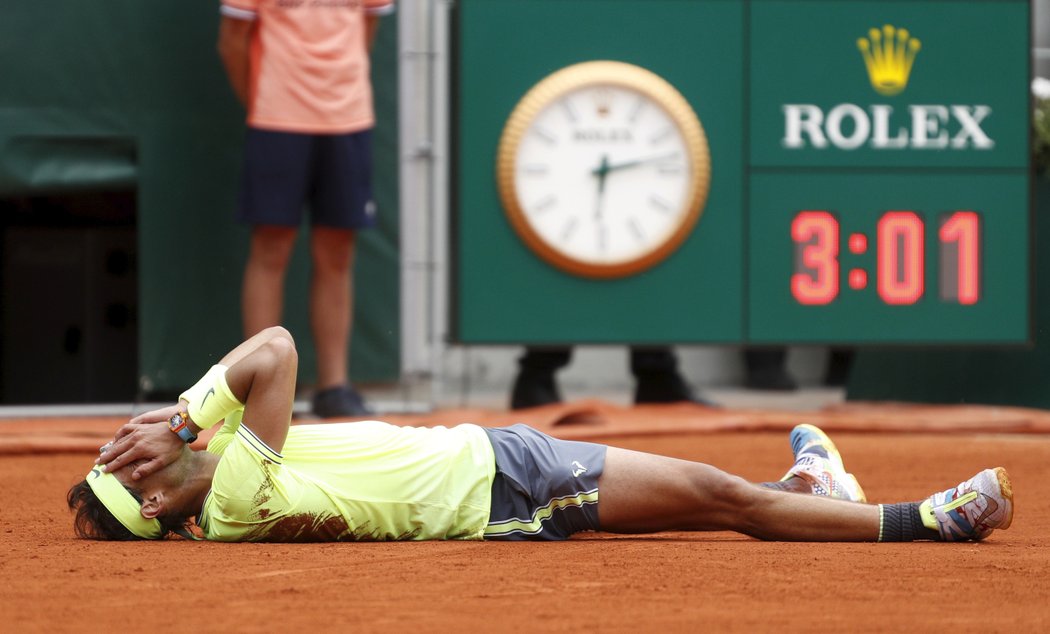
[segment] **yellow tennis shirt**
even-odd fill
[[[198,520],[206,539],[221,541],[318,541],[436,539],[482,539],[490,510],[491,487],[495,472],[494,452],[484,430],[474,425],[426,428],[400,427],[377,421],[292,426],[282,452],[273,451],[233,415],[208,445],[208,451],[222,455]]]

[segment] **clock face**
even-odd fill
[[[497,169],[501,198],[512,224],[527,245],[543,259],[571,273],[591,277],[620,277],[637,273],[662,261],[682,243],[694,227],[706,198],[710,174],[708,150],[702,127],[685,99],[668,82],[637,66],[615,62],[588,62],[563,69],[543,80],[522,99],[508,121],[500,146]]]

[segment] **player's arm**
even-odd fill
[[[247,107],[249,99],[250,46],[252,33],[256,23],[252,14],[235,10],[233,16],[229,7],[224,5],[220,25],[217,48],[233,91],[242,104]]]
[[[178,412],[185,412],[186,423],[193,436],[223,419],[231,412],[251,404],[252,431],[278,453],[283,446],[291,416],[297,367],[297,356],[291,335],[284,328],[274,327],[258,333],[229,352],[194,385],[181,395],[179,404],[140,414],[119,429],[113,441],[104,447],[96,463],[106,465],[107,470],[114,471],[132,462],[143,461],[132,473],[132,478],[137,480],[155,472],[177,459],[185,442],[165,424]]]
[[[388,1],[380,0],[366,0],[365,15],[365,31],[367,50],[371,50],[373,46],[381,17],[393,13],[395,7],[393,0]]]
[[[379,16],[370,14],[365,16],[366,41],[369,52],[373,47],[379,24]]]
[[[252,434],[278,454],[282,451],[289,429],[294,401],[298,364],[297,352],[291,335],[283,327],[272,327],[260,333],[268,335],[263,343],[231,365],[225,377],[230,393],[245,405],[242,428],[247,427]]]

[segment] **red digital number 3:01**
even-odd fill
[[[925,295],[925,221],[914,211],[886,211],[876,224],[876,290],[880,299],[888,305],[913,305]],[[795,262],[790,289],[796,301],[804,305],[826,305],[835,300],[840,294],[840,225],[838,219],[827,210],[800,211],[791,222],[791,236],[795,246]],[[940,255],[939,295],[943,301],[967,305],[976,304],[980,298],[981,240],[980,215],[973,211],[954,211],[940,216],[937,239]],[[860,267],[850,269],[848,275],[849,289],[860,291],[867,287],[868,272]],[[865,252],[869,241],[864,233],[853,233],[848,236],[847,250],[858,256]]]

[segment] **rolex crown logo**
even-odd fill
[[[898,94],[906,88],[913,62],[921,46],[920,40],[912,37],[906,29],[899,29],[887,24],[881,30],[872,27],[867,38],[858,38],[857,45],[864,59],[871,84],[875,90],[881,94],[890,96]]]

